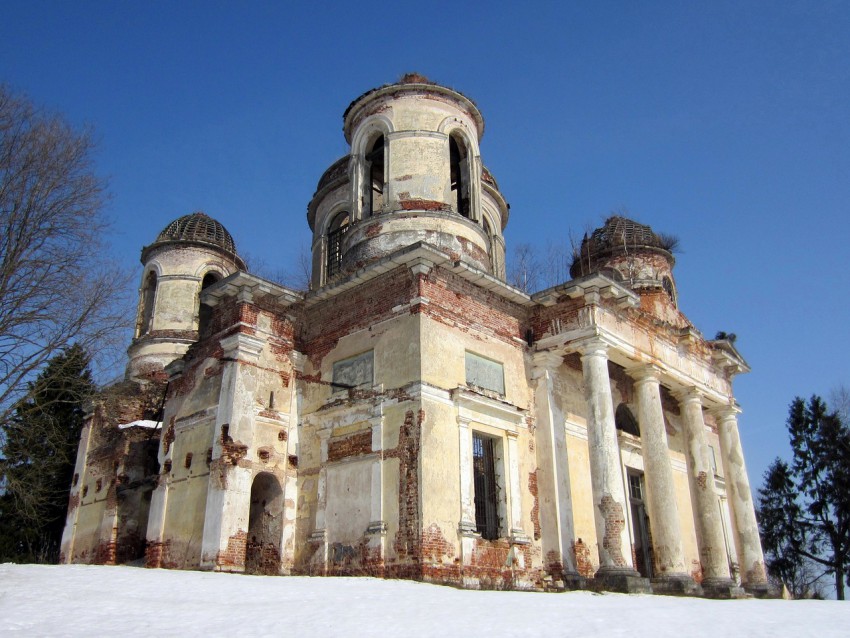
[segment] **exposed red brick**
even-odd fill
[[[579,537],[572,545],[572,549],[577,570],[580,575],[586,578],[592,578],[594,574],[593,565],[591,559],[591,553],[590,548]]]
[[[346,458],[368,454],[372,452],[372,434],[371,430],[366,430],[344,437],[332,439],[328,442],[328,461],[333,462],[341,460]]]
[[[218,552],[216,559],[216,564],[217,568],[227,570],[239,570],[245,567],[247,539],[247,533],[243,530],[238,530],[237,533],[229,537],[226,549]]]
[[[539,540],[541,537],[541,529],[539,513],[538,481],[537,476],[537,469],[533,472],[529,473],[528,486],[529,492],[533,498],[533,504],[531,514],[533,529],[533,536],[535,540]]]

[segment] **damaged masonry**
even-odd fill
[[[143,249],[139,308],[125,381],[105,389],[92,407],[82,434],[62,547],[63,563],[141,563],[153,567],[273,574],[361,575],[422,580],[473,588],[557,590],[573,588],[731,597],[767,592],[764,563],[740,439],[731,380],[749,367],[729,340],[706,340],[679,310],[669,242],[648,227],[616,216],[583,240],[568,282],[529,296],[505,283],[505,241],[509,207],[478,151],[485,123],[475,103],[456,91],[411,75],[357,97],[344,113],[344,133],[351,151],[323,173],[306,218],[313,233],[311,292],[296,292],[249,274],[226,228],[201,212],[178,218]]]

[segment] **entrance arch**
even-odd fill
[[[247,540],[245,569],[247,573],[275,575],[279,573],[281,561],[280,547],[283,525],[283,492],[277,477],[267,472],[260,472],[254,479],[251,490],[248,536]]]

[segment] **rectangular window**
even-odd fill
[[[467,385],[492,391],[497,393],[501,396],[505,395],[504,369],[502,364],[475,354],[470,352],[466,352],[465,357],[465,363],[466,381]]]
[[[496,439],[473,432],[473,472],[475,516],[476,530],[484,539],[493,540],[499,538],[498,493],[498,488],[496,476]]]
[[[355,388],[362,386],[370,386],[374,384],[374,351],[370,350],[361,354],[338,361],[333,364],[333,384],[335,390]]]

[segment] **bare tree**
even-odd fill
[[[7,422],[13,407],[27,391],[27,385],[48,360],[74,343],[80,346],[104,366],[126,336],[123,332],[132,316],[127,304],[128,278],[105,255],[104,183],[93,172],[91,153],[94,146],[89,132],[76,132],[62,117],[37,109],[28,99],[13,94],[8,88],[0,84],[0,426]]]
[[[540,262],[537,257],[535,248],[531,244],[525,243],[521,243],[516,245],[513,251],[513,259],[509,265],[508,274],[508,283],[526,293],[531,293],[538,290],[541,279],[542,267]]]
[[[309,245],[301,244],[299,251],[296,255],[291,255],[288,267],[284,267],[280,265],[272,266],[263,258],[255,255],[247,254],[242,255],[250,273],[277,284],[299,291],[306,291],[310,289],[312,261]]]

